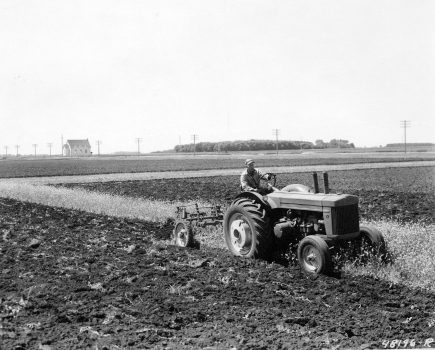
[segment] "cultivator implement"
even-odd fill
[[[222,224],[224,213],[220,205],[204,206],[200,207],[197,203],[186,206],[178,206],[176,209],[176,219],[173,232],[173,238],[176,245],[184,247],[192,246],[194,242],[194,234],[197,228],[203,228],[207,226],[214,226]]]

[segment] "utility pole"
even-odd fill
[[[63,139],[63,133],[61,136],[61,154],[62,158],[64,154],[63,151],[64,146]]]
[[[139,156],[140,154],[140,143],[142,140],[142,138],[136,138],[137,146],[138,152],[137,150],[138,154]]]
[[[17,158],[19,154],[18,151],[20,146],[19,145],[15,145],[16,150],[16,154]]]
[[[199,136],[197,134],[193,134],[192,137],[194,144],[194,157],[196,154],[196,141],[198,140]]]
[[[98,156],[100,156],[100,144],[102,144],[101,140],[97,140],[96,143],[97,144]]]
[[[8,146],[4,146],[5,150],[5,157],[9,156],[8,155]]]
[[[404,149],[405,155],[407,152],[407,144],[406,131],[407,127],[410,127],[410,121],[408,120],[402,120],[401,123],[401,127],[404,128]]]
[[[47,145],[49,148],[49,156],[51,157],[52,152],[51,151],[52,147],[52,143],[47,143]]]
[[[272,130],[273,132],[274,137],[275,135],[276,141],[276,154],[278,155],[279,146],[278,145],[278,137],[280,133],[280,130],[278,129],[274,129]]]
[[[32,144],[32,145],[34,148],[34,154],[36,158],[36,152],[37,144]]]

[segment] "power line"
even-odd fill
[[[49,156],[51,157],[52,152],[51,151],[52,147],[52,143],[47,143],[47,145],[49,148]]]
[[[274,137],[275,135],[276,141],[276,154],[278,155],[279,146],[278,145],[278,137],[280,133],[280,130],[278,129],[274,129],[272,130]]]
[[[408,120],[402,120],[401,122],[401,126],[404,130],[404,149],[405,155],[407,152],[407,135],[406,130],[409,126],[410,128],[410,121]]]
[[[142,140],[142,138],[136,138],[137,145],[138,151],[138,155],[140,155],[140,144]]]
[[[194,134],[193,133],[192,137],[194,144],[194,157],[196,154],[196,141],[198,140],[199,136],[200,135]]]
[[[96,143],[97,144],[98,156],[100,155],[100,144],[102,144],[101,140],[97,140]]]

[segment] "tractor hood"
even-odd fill
[[[297,209],[317,211],[322,211],[322,207],[339,207],[358,204],[358,197],[353,195],[343,194],[308,193],[294,192],[275,191],[263,197],[263,200],[269,204],[272,209],[279,208]]]

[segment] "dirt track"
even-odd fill
[[[354,278],[349,276],[323,277],[311,280],[302,275],[297,267],[259,261],[237,259],[221,250],[169,248],[155,241],[168,238],[170,228],[129,220],[120,219],[0,199],[0,228],[2,236],[0,264],[0,338],[3,349],[123,349],[166,348],[259,349],[382,348],[382,341],[414,339],[421,348],[435,336],[435,295],[366,278]]]

